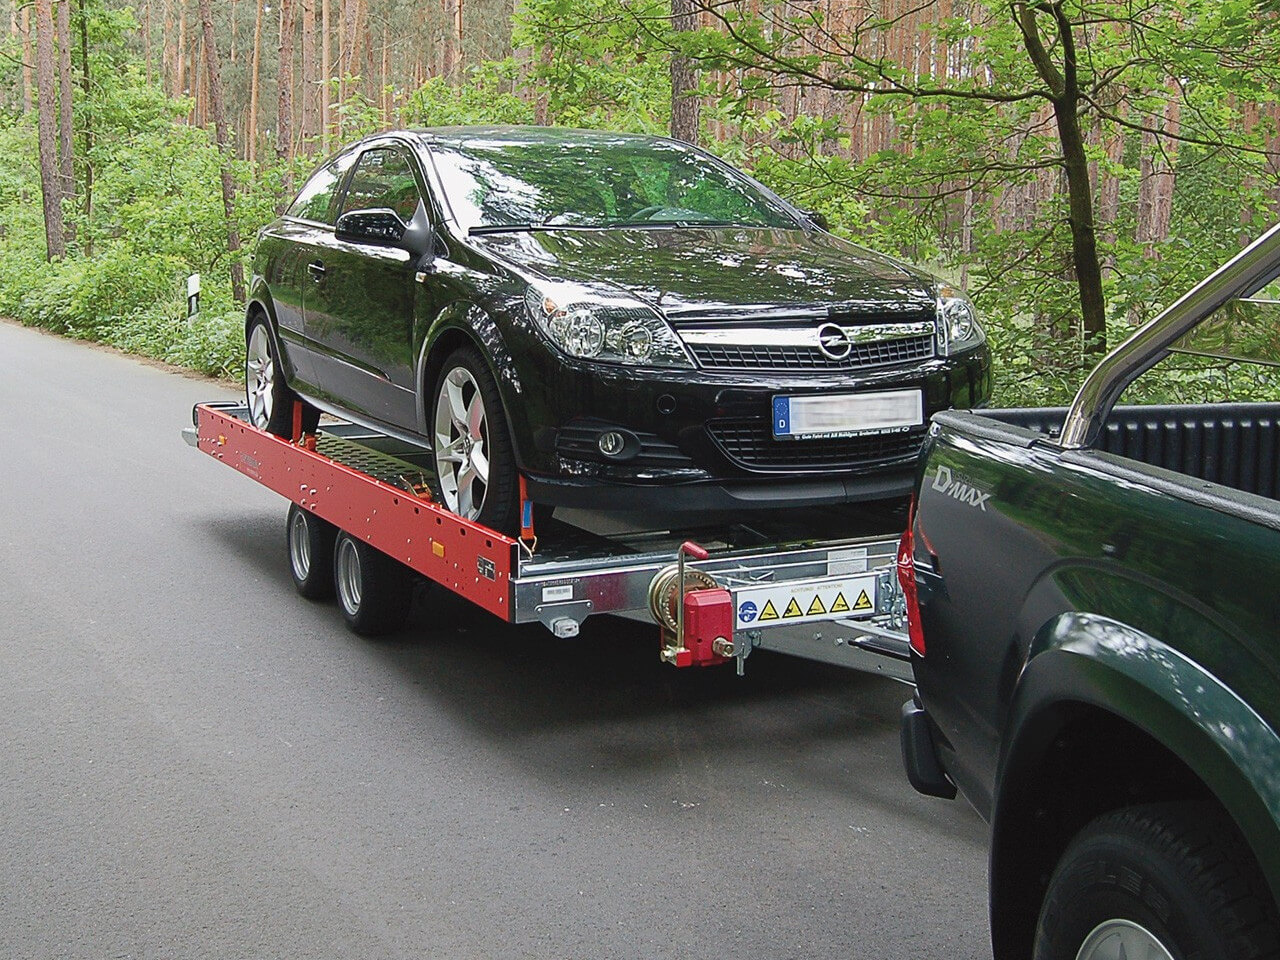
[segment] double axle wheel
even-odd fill
[[[361,540],[294,504],[290,507],[286,527],[290,572],[299,595],[314,600],[324,600],[336,596],[339,608],[349,628],[361,636],[373,637],[393,632],[402,627],[408,615],[413,595],[414,576],[407,567]]]

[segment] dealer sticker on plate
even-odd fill
[[[776,396],[773,400],[773,436],[778,439],[792,438],[850,437],[862,435],[904,432],[924,424],[922,391],[913,389],[834,395]]]

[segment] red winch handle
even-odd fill
[[[695,560],[702,561],[709,559],[709,551],[692,541],[685,541],[680,548],[680,554],[688,556]]]

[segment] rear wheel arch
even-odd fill
[[[1105,663],[1062,650],[1047,650],[1031,660],[1018,686],[1007,729],[1018,731],[1001,758],[994,802],[990,867],[992,943],[996,960],[1030,956],[1039,908],[1054,868],[1074,836],[1097,816],[1134,804],[1200,800],[1220,810],[1241,832],[1268,879],[1273,895],[1280,899],[1280,871],[1273,851],[1280,849],[1280,833],[1260,794],[1256,776],[1251,780],[1230,755],[1188,715],[1195,704],[1171,702],[1172,690],[1157,692]]]

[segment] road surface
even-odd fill
[[[988,956],[985,904],[985,828],[966,805],[916,797],[900,769],[896,716],[908,689],[891,681],[758,654],[741,680],[729,670],[677,671],[658,663],[654,630],[618,621],[589,621],[578,639],[559,642],[539,626],[514,629],[441,594],[418,603],[406,633],[373,643],[347,633],[335,608],[297,598],[285,566],[282,499],[180,442],[192,402],[232,395],[225,387],[0,321],[0,630],[3,801],[0,812],[0,958],[513,958],[962,960]]]

